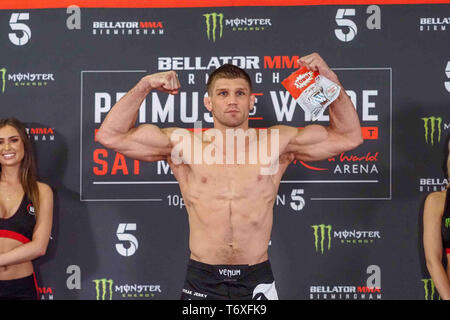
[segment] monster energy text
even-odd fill
[[[8,74],[7,79],[8,81],[12,81],[16,87],[28,87],[33,86],[33,87],[37,86],[38,87],[47,86],[49,82],[55,81],[54,74],[50,73],[17,73],[13,74]]]
[[[240,19],[242,18],[236,18],[234,19],[226,19],[225,21],[225,25],[233,27],[233,31],[243,31],[241,30],[248,31],[246,30],[255,31],[264,30],[264,26],[271,26],[271,19],[264,19],[246,18]]]
[[[240,18],[238,17],[230,19],[224,19],[224,14],[220,13],[212,12],[213,13],[202,14],[205,18],[207,37],[214,42],[218,39],[222,38],[225,24],[225,27],[231,27],[233,31],[263,31],[267,27],[272,25],[271,19],[267,18],[247,18],[249,17]]]
[[[372,244],[374,241],[374,239],[381,239],[380,231],[369,231],[351,230],[335,231],[334,230],[332,234],[332,226],[330,225],[320,224],[322,225],[312,225],[313,231],[314,231],[315,247],[316,252],[319,252],[319,248],[322,254],[324,253],[325,249],[330,250],[331,246],[331,236],[333,233],[333,238],[339,239],[341,243],[348,244]],[[325,242],[328,237],[327,244],[329,245],[325,246]]]
[[[161,293],[161,290],[160,285],[139,285],[135,284],[131,285],[127,284],[125,285],[115,286],[115,292],[120,292],[122,297],[125,298],[150,298],[156,295],[154,294],[156,293]]]
[[[160,285],[142,285],[136,284],[114,285],[114,281],[111,279],[98,279],[92,281],[95,283],[96,293],[96,300],[112,300],[113,293],[120,293],[122,298],[149,298],[153,297],[157,293],[162,293]]]

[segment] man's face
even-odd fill
[[[216,125],[221,125],[228,128],[234,128],[240,126],[248,121],[249,111],[254,107],[255,99],[251,93],[249,85],[246,80],[239,78],[232,79],[220,78],[215,80],[211,89],[211,96],[205,97],[204,102],[207,109],[212,112],[214,119]]]

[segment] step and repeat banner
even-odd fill
[[[281,81],[298,68],[297,58],[317,51],[337,74],[355,106],[361,122],[365,142],[355,149],[320,162],[293,162],[283,176],[274,207],[274,221],[269,253],[280,299],[317,300],[370,300],[393,299],[438,300],[439,296],[426,269],[422,241],[423,200],[431,192],[444,189],[448,182],[444,169],[446,140],[450,132],[450,3],[425,4],[418,1],[378,3],[342,1],[288,1],[279,6],[275,2],[225,1],[215,3],[174,1],[162,2],[128,0],[106,7],[95,1],[30,1],[18,4],[8,0],[0,3],[0,117],[15,117],[25,123],[36,150],[40,179],[50,185],[55,193],[54,225],[47,254],[34,261],[41,299],[124,300],[158,300],[179,299],[189,256],[189,230],[187,214],[178,184],[166,161],[147,163],[133,160],[106,148],[96,141],[95,134],[113,105],[146,74],[170,70],[177,71],[182,86],[179,95],[172,96],[159,92],[151,92],[142,104],[137,121],[167,127],[193,128],[198,120],[205,129],[213,126],[212,117],[203,104],[207,75],[224,63],[232,63],[246,69],[254,84],[256,106],[250,115],[250,126],[260,128],[281,124],[303,127],[312,123],[310,112],[302,109],[282,86]],[[328,126],[329,116],[325,113],[316,123]]]

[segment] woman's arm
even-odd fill
[[[423,238],[427,268],[438,291],[442,299],[446,300],[450,300],[450,283],[442,262],[442,257],[443,251],[441,229],[442,218],[445,201],[445,192],[432,192],[427,198],[425,202],[424,213],[424,233]]]
[[[0,266],[10,266],[33,260],[45,254],[48,244],[52,227],[53,213],[53,193],[50,187],[43,183],[38,183],[40,203],[40,207],[36,215],[36,224],[34,228],[32,239],[30,242],[17,247],[12,250],[2,254],[0,254]]]

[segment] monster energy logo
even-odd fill
[[[445,226],[446,228],[450,227],[450,218],[446,218],[445,221]]]
[[[214,43],[216,41],[216,37],[217,27],[219,27],[219,38],[222,38],[223,32],[223,21],[224,17],[223,13],[210,13],[206,14],[203,14],[206,20],[207,34],[208,39],[211,40],[211,36]]]
[[[0,69],[0,70],[2,82],[2,88],[1,90],[3,94],[5,92],[6,78],[6,68],[4,68]]]
[[[314,225],[310,226],[312,227],[314,231],[315,245],[316,252],[320,251],[319,250],[319,241],[320,243],[320,250],[323,255],[324,252],[324,246],[326,235],[325,231],[327,230],[328,231],[327,236],[328,234],[328,250],[330,250],[331,244],[331,234],[332,226],[330,225],[326,225],[323,224],[319,225]],[[319,231],[320,229],[320,233],[319,235]]]
[[[439,143],[441,139],[442,129],[442,119],[441,117],[437,117],[431,116],[432,117],[427,117],[421,118],[424,122],[425,140],[427,144],[430,137],[430,141],[433,146],[434,144],[434,137],[437,126],[438,132],[438,141]]]
[[[424,283],[425,299],[426,300],[434,300],[435,298],[436,293],[439,301],[441,298],[435,289],[435,285],[432,279],[424,279],[420,280]]]
[[[113,280],[111,279],[97,279],[92,281],[95,283],[96,293],[96,300],[102,300],[106,300],[106,296],[109,291],[109,300],[112,300],[112,296]],[[101,299],[100,298],[101,295]]]

